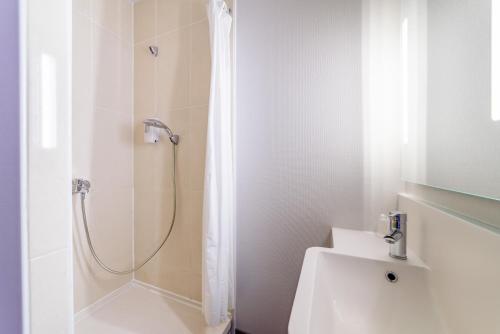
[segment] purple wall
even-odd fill
[[[22,332],[22,302],[20,220],[20,169],[19,120],[19,51],[18,0],[0,0],[0,7],[0,112],[0,268],[2,268],[0,276],[0,333],[16,334]]]

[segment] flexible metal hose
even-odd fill
[[[166,235],[163,239],[159,246],[155,249],[153,253],[150,255],[142,262],[138,265],[126,270],[121,271],[113,269],[107,265],[100,259],[95,250],[93,245],[88,226],[86,214],[85,203],[85,193],[81,193],[81,207],[85,232],[88,245],[93,257],[100,267],[110,273],[117,275],[124,275],[129,274],[138,270],[146,264],[155,256],[168,240],[174,226],[176,217],[176,149],[176,145],[172,144],[173,148],[172,147],[173,155],[173,210],[171,222],[170,227]]]

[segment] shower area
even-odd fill
[[[224,334],[230,330],[230,320],[209,327],[202,311],[203,226],[205,170],[212,72],[210,23],[206,0],[27,0],[28,88],[28,188],[30,325],[31,333],[119,334],[124,333],[203,333]]]
[[[76,333],[205,333],[205,322],[200,311],[202,280],[202,216],[205,156],[211,69],[209,26],[205,0],[144,0],[133,2],[126,0],[92,1],[87,8],[75,6],[73,13],[73,177],[82,179],[73,200],[74,300]],[[228,328],[226,323],[212,333],[224,333]]]

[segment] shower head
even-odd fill
[[[147,130],[147,127],[153,127],[163,129],[166,131],[170,140],[174,145],[178,145],[179,141],[179,136],[173,133],[169,127],[159,120],[151,118],[147,118],[143,122]]]

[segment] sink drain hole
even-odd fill
[[[385,274],[387,281],[389,281],[391,283],[396,283],[398,280],[398,276],[395,272],[389,271]]]

